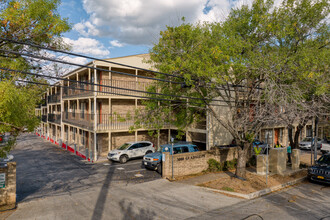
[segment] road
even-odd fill
[[[330,186],[319,184],[306,182],[305,182],[272,194],[248,201],[240,202],[233,206],[214,210],[189,219],[203,219],[207,220],[214,219],[259,219],[276,220],[280,219],[285,220],[295,219],[304,220],[330,220]]]
[[[145,182],[162,178],[157,172],[145,169],[142,165],[142,159],[138,159],[129,161],[125,164],[121,164],[117,162],[112,162],[108,161],[103,163],[98,163],[92,164],[73,154],[41,138],[31,134],[23,134],[18,139],[18,143],[16,147],[12,152],[17,163],[17,202],[28,201],[35,198],[40,198],[48,196],[60,195],[64,193],[70,193],[82,191],[88,188],[102,185],[105,180],[115,185],[125,185]]]

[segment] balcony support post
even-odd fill
[[[94,116],[94,148],[93,153],[94,151],[94,161],[98,160],[97,159],[97,132],[96,134],[97,128],[97,104],[96,99],[97,91],[97,87],[98,86],[94,85]],[[94,83],[96,84],[98,83],[97,76],[97,72],[95,68],[94,71]],[[93,60],[93,67],[96,68],[96,66]]]
[[[111,151],[112,148],[111,143],[111,137],[112,139],[111,134],[111,132],[108,132],[108,152]]]
[[[64,138],[64,130],[63,119],[64,105],[63,98],[62,100],[63,94],[63,87],[61,86],[60,88],[60,112],[61,118],[60,118],[61,134],[61,139],[63,142]],[[64,84],[62,80],[60,83],[60,85],[64,85],[62,84]]]
[[[54,143],[56,141],[57,143],[57,125],[55,125],[55,134]]]

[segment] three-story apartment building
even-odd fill
[[[93,61],[85,65],[93,68],[79,68],[74,70],[62,77],[64,80],[59,81],[49,88],[45,97],[46,103],[36,110],[41,116],[42,120],[39,128],[42,135],[57,143],[61,142],[70,146],[74,146],[77,151],[81,152],[91,159],[95,161],[100,157],[105,157],[109,151],[118,147],[126,142],[146,140],[152,141],[156,147],[169,141],[170,127],[160,130],[157,138],[149,135],[146,129],[138,129],[132,132],[130,129],[134,122],[135,109],[142,107],[141,101],[147,94],[137,91],[146,91],[148,86],[154,83],[152,79],[138,77],[141,76],[150,76],[150,72],[143,70],[152,68],[142,61],[149,56],[147,54],[108,59],[106,61]],[[123,65],[108,63],[107,61],[112,61]]]
[[[175,137],[176,129],[170,125],[164,125],[157,138],[148,134],[148,130],[142,128],[130,132],[130,128],[134,123],[134,116],[136,108],[143,108],[142,101],[147,95],[143,93],[154,81],[150,72],[145,70],[153,68],[142,60],[148,59],[148,54],[138,55],[107,59],[103,61],[95,60],[85,65],[89,67],[78,68],[65,75],[62,80],[51,86],[43,97],[44,101],[36,110],[36,114],[42,118],[39,130],[42,136],[57,144],[62,143],[66,146],[72,146],[78,152],[95,161],[99,158],[105,157],[109,151],[118,147],[126,142],[148,140],[154,143],[155,147],[170,141],[170,137]],[[195,143],[202,149],[209,149],[214,146],[228,145],[232,143],[233,138],[227,130],[222,126],[206,111],[201,120],[188,128],[184,139]],[[288,136],[286,127],[282,125],[276,125],[265,127],[260,130],[258,139],[265,141],[268,136],[267,142],[273,146],[278,140],[283,146],[288,146]],[[301,138],[311,135],[311,126],[309,123],[302,132]],[[324,126],[319,129],[319,137],[323,137],[327,131],[328,127]],[[219,114],[225,114],[225,108],[219,107]]]

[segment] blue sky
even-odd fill
[[[159,35],[160,31],[165,29],[166,25],[171,26],[179,25],[181,17],[186,17],[186,22],[209,21],[220,21],[227,15],[230,7],[238,3],[234,1],[224,0],[124,0],[63,0],[58,10],[62,17],[66,17],[72,25],[72,30],[64,35],[65,42],[71,44],[73,52],[84,54],[95,57],[104,58],[110,58],[138,54],[143,53],[147,53],[154,43],[158,42]],[[82,63],[87,60],[81,60]]]

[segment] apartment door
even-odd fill
[[[279,129],[275,129],[274,132],[275,132],[274,137],[274,142],[276,145],[279,140]]]
[[[99,124],[103,123],[102,122],[102,102],[100,102],[98,103],[99,113]]]

